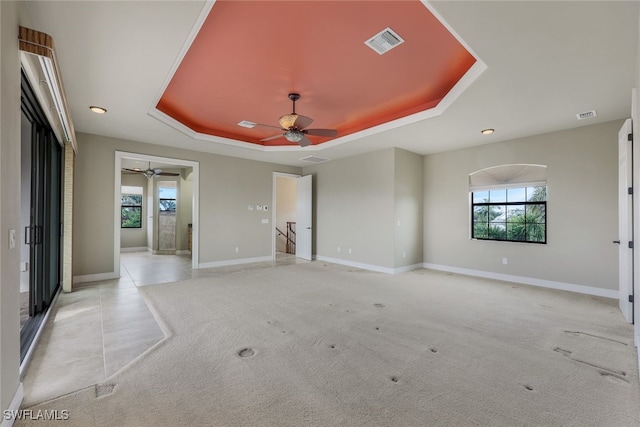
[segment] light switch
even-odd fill
[[[254,205],[248,205],[248,211],[253,211],[254,209]]]
[[[10,229],[9,232],[9,249],[14,249],[16,245],[16,233],[15,229]]]
[[[263,210],[263,206],[261,205],[256,205],[256,207],[257,211],[261,211]]]

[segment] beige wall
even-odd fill
[[[396,148],[394,152],[395,157],[394,174],[395,172],[394,197],[395,215],[394,264],[395,268],[411,266],[423,263],[423,156]]]
[[[476,270],[613,290],[618,288],[617,255],[618,248],[611,242],[617,238],[617,133],[623,121],[613,121],[608,123],[524,138],[467,149],[425,156],[424,245],[424,261],[429,264]],[[469,173],[488,167],[513,163],[538,164],[547,165],[548,191],[548,243],[544,245],[506,242],[470,240]],[[508,265],[503,265],[503,258],[508,258]]]
[[[247,210],[249,204],[269,204],[272,197],[272,172],[301,173],[298,168],[191,151],[175,148],[116,139],[88,134],[77,133],[79,147],[77,159],[74,228],[74,276],[80,276],[113,272],[114,189],[115,150],[200,162],[200,264],[272,256],[272,224],[261,224],[261,216]]]
[[[422,196],[422,156],[394,148],[390,148],[375,152],[306,167],[303,174],[314,174],[314,233],[315,252],[318,256],[380,268],[385,271],[422,262],[421,204]]]
[[[143,188],[143,200],[141,217],[142,221],[142,228],[121,228],[120,235],[120,247],[124,249],[129,248],[134,248],[147,247],[147,228],[148,224],[147,219],[147,215],[148,203],[146,203],[147,199],[147,178],[141,174],[121,173],[121,186],[135,186]]]

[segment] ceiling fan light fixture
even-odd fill
[[[294,125],[299,116],[297,114],[293,113],[292,114],[286,115],[280,117],[279,122],[280,126],[284,129],[288,129],[294,127]]]
[[[493,133],[494,133],[495,130],[492,128],[489,128],[481,130],[481,134],[485,135],[489,135]]]
[[[295,130],[290,130],[286,132],[285,131],[284,136],[288,141],[292,142],[297,143],[302,140],[303,136],[304,136],[303,132]]]

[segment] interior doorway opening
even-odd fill
[[[296,229],[297,223],[296,219],[297,200],[296,189],[298,176],[292,176],[281,174],[274,176],[275,187],[274,207],[273,211],[274,215],[275,238],[274,239],[274,253],[276,257],[281,257],[285,255],[295,255],[296,251]]]
[[[191,256],[191,269],[199,268],[198,234],[199,178],[199,162],[132,153],[116,152],[115,189],[114,256],[114,270],[116,277],[121,277],[120,252],[147,252],[153,255],[170,255]],[[129,192],[134,193],[141,192],[137,198]]]
[[[274,259],[290,257],[311,261],[312,255],[312,175],[304,176],[275,172],[273,176],[273,200],[272,204],[273,244],[272,254]]]

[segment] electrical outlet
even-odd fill
[[[502,258],[502,261],[503,265],[507,265],[508,263],[508,259],[506,258]]]
[[[403,258],[406,258],[406,252],[403,252]]]
[[[236,253],[239,252],[239,247],[235,247],[235,251]]]
[[[348,250],[349,255],[350,254],[352,253],[352,249],[350,247]]]
[[[339,245],[337,248],[337,252],[341,252],[341,248]]]
[[[264,217],[261,221],[262,224],[267,224],[269,223],[269,219],[266,219]]]

